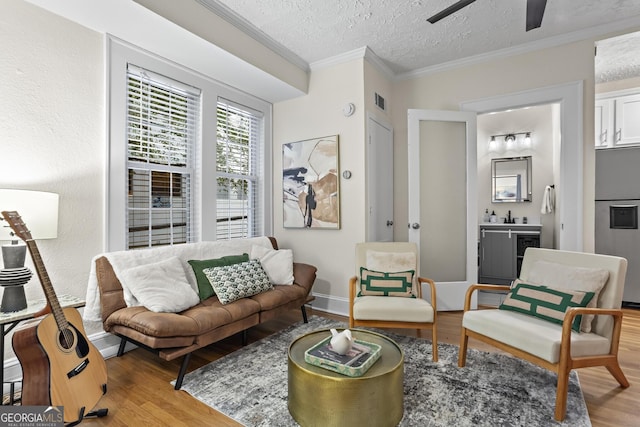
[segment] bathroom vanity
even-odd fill
[[[541,224],[512,224],[482,223],[479,227],[479,283],[492,284],[510,284],[519,274],[523,256],[527,247],[540,247]]]

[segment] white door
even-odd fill
[[[367,241],[373,241],[390,242],[394,240],[393,199],[393,130],[391,126],[369,115],[367,127],[368,134],[367,153],[367,196],[369,213],[368,222],[368,234]]]
[[[467,288],[477,281],[477,192],[476,188],[477,164],[476,116],[475,112],[463,112],[409,109],[408,114],[408,148],[409,240],[417,243],[420,250],[419,274],[433,279],[437,286],[437,310],[462,310]],[[477,297],[475,292],[473,304],[475,308]]]

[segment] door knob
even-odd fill
[[[416,229],[416,230],[420,228],[420,224],[418,223],[413,223],[412,225],[411,223],[411,228]]]
[[[387,220],[386,224],[388,227],[393,226],[393,221],[391,220]]]

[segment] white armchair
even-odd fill
[[[559,421],[565,419],[566,411],[569,374],[572,369],[604,365],[623,388],[629,387],[629,383],[621,369],[617,358],[622,318],[621,304],[627,266],[627,259],[612,256],[535,248],[528,248],[523,259],[520,277],[521,282],[547,286],[552,289],[562,285],[566,289],[586,291],[595,290],[604,283],[593,299],[595,307],[569,307],[559,318],[560,325],[532,315],[509,310],[497,309],[470,310],[471,294],[478,290],[510,290],[509,286],[483,285],[472,285],[467,292],[463,317],[459,359],[459,367],[465,366],[468,337],[475,338],[556,373],[558,377],[556,394],[555,419]],[[588,328],[585,323],[573,323],[577,316],[584,316],[595,315],[590,332],[585,332]],[[543,309],[538,309],[544,318]]]
[[[418,276],[419,257],[417,244],[409,242],[368,242],[356,244],[356,275],[351,278],[349,284],[349,328],[360,326],[384,328],[401,328],[416,329],[419,337],[422,329],[432,329],[432,355],[433,361],[438,361],[436,316],[436,288],[433,280]],[[384,273],[401,272],[409,270],[414,270],[412,285],[406,293],[401,290],[388,292],[387,296],[367,295],[359,296],[362,289],[361,266],[366,269]],[[422,288],[424,284],[428,285],[430,292],[430,302],[422,298]],[[384,278],[371,279],[383,284]]]

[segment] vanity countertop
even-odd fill
[[[478,225],[481,227],[502,227],[502,228],[506,227],[510,228],[527,227],[542,227],[542,224],[538,224],[530,223],[525,224],[503,223],[491,223],[483,222]]]

